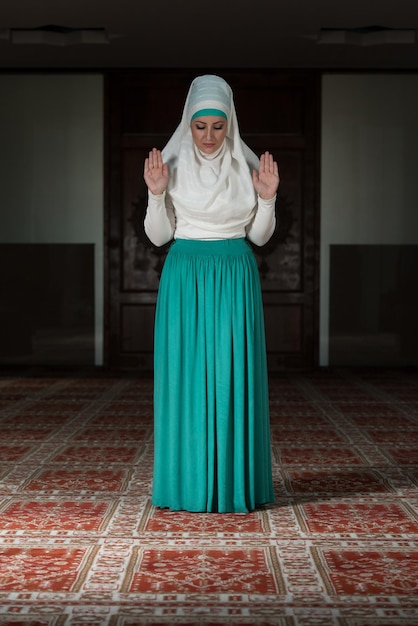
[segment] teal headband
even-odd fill
[[[213,108],[207,108],[196,111],[192,116],[191,121],[197,117],[210,116],[216,116],[223,117],[227,120],[227,116],[225,112],[219,109]]]

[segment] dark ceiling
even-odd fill
[[[192,68],[196,67],[255,68],[398,69],[418,69],[418,45],[414,32],[418,27],[418,0],[212,0],[208,2],[193,2],[187,0],[45,0],[0,0],[0,69],[61,68],[85,68],[89,69],[127,67]],[[46,33],[43,43],[21,43],[31,37],[44,37],[37,29],[46,26],[57,26],[69,29],[81,29],[82,33],[51,29]],[[320,29],[337,29],[336,37],[341,43],[318,43]],[[73,43],[102,35],[108,36],[108,43]],[[386,30],[372,33],[356,30],[377,26]],[[409,43],[390,43],[405,38]],[[44,43],[55,37],[55,44]]]

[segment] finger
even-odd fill
[[[150,153],[150,167],[153,168],[155,167],[155,163],[156,159],[155,154],[155,148],[153,148],[153,149]]]
[[[149,166],[151,170],[155,165],[156,161],[155,148],[153,148],[149,153]]]
[[[162,155],[160,150],[154,149],[153,152],[153,164],[155,168],[157,168],[161,169],[163,165]]]
[[[260,169],[266,173],[274,171],[273,170],[273,157],[268,151],[264,151],[266,152],[262,154],[260,158]]]

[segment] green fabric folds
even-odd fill
[[[273,500],[267,374],[263,311],[259,276],[254,254],[244,238],[215,241],[176,240],[171,246],[164,265],[159,290],[155,322],[154,369],[154,464],[153,505],[177,510],[245,513]]]

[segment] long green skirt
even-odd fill
[[[198,512],[247,512],[273,501],[267,371],[263,307],[258,270],[253,252],[245,239],[202,241],[178,239],[171,245],[163,267],[158,296],[155,322],[154,373],[154,474],[152,503],[157,507]]]

